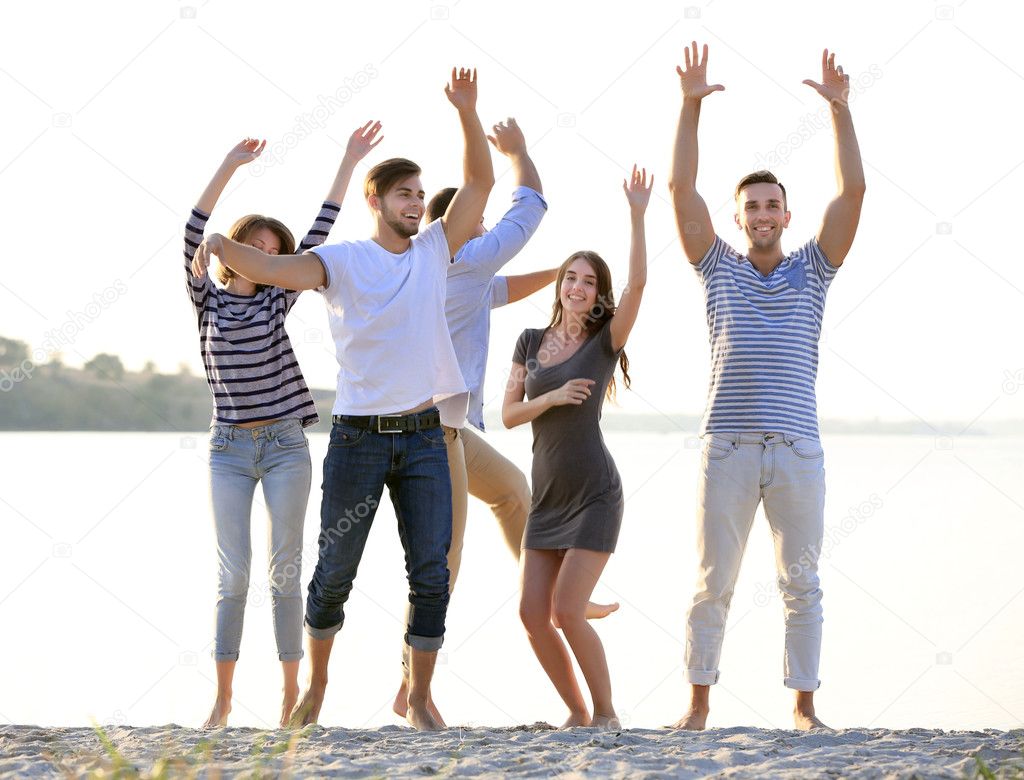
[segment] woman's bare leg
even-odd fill
[[[566,553],[557,576],[553,602],[555,615],[583,673],[591,693],[594,708],[593,725],[615,728],[620,725],[613,706],[610,678],[604,648],[597,633],[587,621],[586,610],[593,590],[611,554],[582,549],[570,549]]]
[[[520,607],[520,617],[527,631],[530,643],[541,665],[569,710],[569,717],[562,727],[590,725],[591,719],[573,670],[568,651],[552,622],[552,601],[562,559],[557,551],[526,549],[521,558],[522,583]]]

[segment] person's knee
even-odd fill
[[[218,580],[218,594],[220,598],[239,600],[245,600],[249,587],[249,573],[247,569],[239,567],[237,568],[222,568],[219,573]]]
[[[551,613],[550,604],[545,604],[535,599],[524,598],[520,601],[519,610],[519,618],[529,634],[535,634],[551,624]]]
[[[806,613],[817,609],[822,597],[822,593],[817,576],[805,576],[796,578],[780,578],[777,583],[787,612]]]
[[[300,594],[300,578],[301,570],[300,561],[283,561],[276,563],[272,563],[269,572],[269,583],[272,596],[294,596]]]
[[[573,628],[586,623],[585,612],[585,605],[581,605],[576,603],[572,603],[565,599],[559,598],[556,593],[553,609],[553,614],[556,624],[564,630],[572,631]]]

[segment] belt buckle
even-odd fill
[[[378,415],[377,426],[377,433],[388,434],[396,434],[404,432],[400,427],[381,427],[384,420],[394,420],[396,421],[404,417],[404,415]]]

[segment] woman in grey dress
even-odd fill
[[[599,425],[603,399],[615,395],[615,365],[622,368],[624,384],[629,387],[628,361],[623,350],[638,312],[646,279],[645,213],[654,179],[634,167],[630,179],[623,182],[632,224],[628,283],[616,307],[610,269],[595,252],[574,252],[559,269],[552,320],[546,329],[524,331],[517,344],[502,410],[503,423],[510,428],[531,421],[534,436],[533,499],[524,539],[520,614],[536,655],[570,712],[564,726],[592,725],[613,728],[620,726],[612,704],[610,680],[604,650],[598,635],[586,620],[585,607],[616,543],[623,510],[622,490],[617,469],[605,446]],[[566,647],[555,628],[560,626],[588,684],[593,702],[593,717],[582,695]]]

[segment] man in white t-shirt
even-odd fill
[[[326,690],[328,662],[334,637],[344,623],[344,609],[384,485],[388,486],[405,552],[410,589],[406,642],[410,647],[411,662],[407,720],[418,730],[435,730],[443,726],[428,708],[433,669],[444,635],[449,575],[446,560],[451,538],[451,489],[442,424],[461,428],[469,400],[444,317],[447,267],[479,225],[494,178],[487,141],[476,111],[476,71],[454,70],[445,94],[458,111],[465,143],[464,180],[443,218],[418,232],[425,209],[419,166],[400,157],[377,164],[367,175],[363,191],[376,221],[372,239],[319,247],[315,253],[273,257],[212,234],[198,250],[196,265],[204,269],[212,253],[238,274],[253,281],[294,289],[316,289],[324,295],[339,364],[338,389],[324,474],[319,559],[309,586],[305,618],[311,663],[310,684],[292,714],[292,726],[316,722]]]

